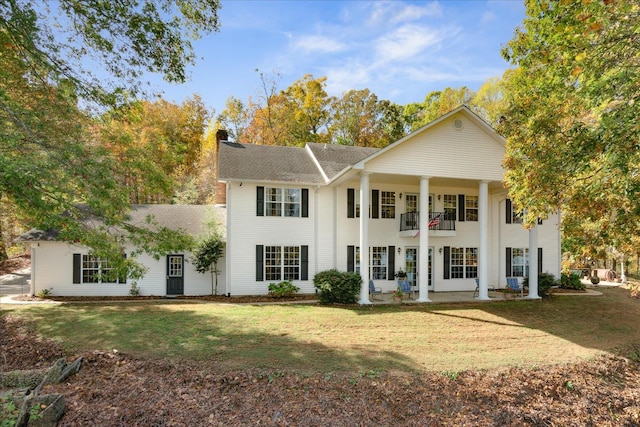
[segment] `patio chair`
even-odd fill
[[[404,294],[408,294],[410,299],[413,299],[413,296],[415,292],[409,281],[410,280],[399,280],[398,282],[398,286],[403,293]]]
[[[382,291],[383,290],[379,287],[375,287],[373,280],[370,280],[369,283],[369,293],[371,297],[372,301],[373,300],[375,299],[375,295],[379,295],[382,296]],[[382,299],[382,297],[381,296],[381,301]]]
[[[524,297],[524,288],[519,282],[517,277],[508,277],[506,278],[507,284],[507,288],[516,293],[520,293],[520,297]]]
[[[473,295],[474,297],[479,296],[479,279],[477,278],[475,278],[476,287]]]

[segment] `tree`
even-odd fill
[[[133,236],[156,237],[164,240],[141,245],[150,251],[175,249],[187,241],[167,230],[146,230],[126,224],[126,215],[129,205],[129,191],[118,179],[119,164],[110,151],[94,140],[91,112],[108,110],[139,93],[143,72],[158,72],[171,82],[183,82],[186,77],[186,66],[195,60],[190,38],[197,38],[202,31],[218,30],[218,0],[133,0],[129,2],[115,2],[64,0],[47,3],[12,0],[1,0],[0,9],[0,197],[6,198],[31,227],[60,229],[62,239],[81,243],[93,248],[97,256],[107,257],[120,267],[133,269],[131,261],[121,262],[121,239],[112,232],[115,226]],[[98,217],[104,226],[90,229],[83,220],[89,215]],[[99,81],[92,69],[103,70]]]
[[[499,125],[500,119],[504,114],[506,107],[504,97],[503,78],[494,77],[487,80],[473,96],[469,103],[470,108],[490,125],[495,128]]]
[[[250,120],[247,109],[245,107],[242,101],[232,96],[225,101],[225,109],[218,115],[216,124],[208,130],[207,134],[215,136],[215,134],[218,129],[223,129],[227,131],[231,140],[238,142],[243,140],[243,134],[246,128],[248,127]]]
[[[427,94],[424,101],[421,103],[406,105],[404,113],[411,125],[411,131],[416,130],[426,125],[436,119],[462,105],[469,105],[474,94],[471,90],[464,86],[458,89],[448,87],[440,91],[433,91]]]
[[[544,218],[550,210],[563,209],[564,219],[571,218],[569,232],[587,231],[585,238],[596,247],[612,246],[623,249],[639,231],[640,149],[640,69],[637,64],[640,57],[640,3],[636,0],[625,2],[595,0],[579,2],[549,1],[526,1],[527,18],[503,51],[503,56],[517,67],[506,76],[505,91],[508,107],[498,131],[508,138],[504,165],[507,169],[505,180],[515,203],[526,208],[525,223],[531,225],[540,217]]]
[[[363,90],[351,90],[343,94],[341,98],[334,99],[331,105],[333,116],[330,132],[334,143],[348,145],[368,147],[383,147],[399,138],[400,133],[404,133],[404,120],[399,107],[385,100],[380,101],[376,95],[371,93],[367,88]]]
[[[212,295],[217,295],[218,283],[217,277],[219,273],[217,264],[224,252],[224,247],[225,243],[223,237],[218,233],[214,233],[198,244],[193,253],[192,262],[197,272],[202,273],[210,271],[211,275]]]
[[[328,142],[327,128],[329,121],[329,115],[328,108],[330,100],[325,90],[326,84],[326,77],[322,77],[314,79],[312,75],[308,74],[301,79],[295,82],[282,93],[287,97],[290,106],[294,111],[293,118],[290,131],[295,140],[301,143],[314,142]]]

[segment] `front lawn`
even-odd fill
[[[630,343],[640,343],[640,301],[629,298],[627,290],[615,288],[601,290],[605,296],[556,296],[550,301],[535,302],[529,301],[484,303],[355,307],[340,307],[309,305],[234,305],[210,303],[201,304],[158,301],[94,304],[68,304],[60,306],[0,306],[0,314],[9,313],[31,320],[41,335],[59,340],[70,354],[99,349],[112,350],[155,359],[184,359],[212,362],[220,369],[227,370],[258,368],[304,372],[349,372],[420,371],[456,372],[464,370],[521,366],[526,367],[573,362],[616,350]]]

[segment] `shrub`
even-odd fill
[[[36,295],[39,298],[46,298],[52,295],[52,289],[50,288],[48,289],[44,288],[46,289],[42,289],[37,292]]]
[[[132,282],[130,287],[129,294],[131,296],[139,296],[140,294],[140,289],[137,285],[137,282],[133,281],[135,282]]]
[[[538,273],[538,294],[543,298],[550,297],[550,289],[554,286],[558,286],[555,278],[552,274],[548,273]],[[528,286],[528,282],[529,278],[525,277],[522,283],[523,286]]]
[[[314,285],[319,293],[318,298],[319,302],[323,304],[335,303],[352,304],[357,302],[357,297],[359,293],[362,279],[359,273],[351,272],[341,272],[335,269],[317,273],[314,277]]]
[[[269,294],[275,297],[281,298],[294,296],[300,289],[299,287],[295,286],[292,282],[288,281],[283,281],[279,283],[270,283],[268,287]]]
[[[580,278],[577,274],[573,273],[568,274],[564,273],[561,276],[561,287],[567,289],[580,290],[584,290],[585,288],[584,284],[581,282]]]

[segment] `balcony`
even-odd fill
[[[443,212],[429,212],[429,236],[456,236],[455,230],[456,220],[455,214]],[[419,212],[411,212],[400,215],[400,237],[415,237],[419,229]]]

